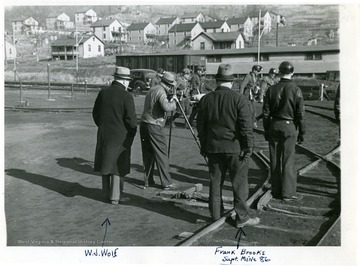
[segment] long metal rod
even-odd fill
[[[170,125],[169,136],[168,151],[168,158],[170,157],[171,143],[172,132],[173,124],[173,119],[174,111],[171,112],[170,121]]]
[[[192,133],[194,139],[200,150],[201,152],[201,146],[199,141],[196,136],[188,119],[183,109],[178,101],[176,102],[186,122],[189,128],[191,133]],[[206,163],[208,166],[208,162],[205,156],[203,156]]]

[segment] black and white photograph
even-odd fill
[[[3,132],[3,189],[1,239],[4,265],[50,262],[54,264],[92,264],[259,265],[357,265],[359,210],[359,164],[359,86],[356,81],[360,62],[360,3],[306,2],[297,4],[268,2],[202,1],[168,2],[122,1],[58,1],[12,2],[7,0],[3,4]]]

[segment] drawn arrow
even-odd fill
[[[101,224],[102,227],[105,223],[105,233],[103,238],[102,247],[104,246],[104,242],[106,237],[107,231],[107,229],[108,225],[112,225],[111,224],[108,218],[104,219],[106,220]]]

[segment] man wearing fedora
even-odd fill
[[[164,129],[166,118],[166,112],[176,111],[176,103],[177,99],[176,94],[170,95],[173,91],[173,87],[175,84],[175,75],[169,72],[163,72],[160,83],[152,87],[146,94],[143,113],[141,117],[140,128],[141,143],[144,167],[144,174],[145,186],[154,185],[155,183],[153,175],[155,164],[156,163],[159,172],[161,185],[163,189],[170,189],[176,187],[172,182],[169,171],[169,165],[167,144]]]
[[[124,178],[130,171],[130,155],[132,143],[137,130],[137,119],[135,111],[134,99],[130,93],[126,90],[130,81],[130,69],[117,66],[113,75],[115,79],[110,86],[101,90],[96,99],[92,113],[94,121],[98,128],[94,168],[94,172],[101,172],[102,176],[102,185],[104,193],[106,193],[111,203],[114,204],[123,203],[129,199],[122,196],[124,182]]]
[[[217,87],[214,91],[207,94],[201,98],[198,107],[198,118],[197,125],[198,135],[201,145],[201,153],[208,158],[210,182],[210,190],[209,207],[211,216],[213,220],[219,219],[224,213],[224,208],[222,198],[222,188],[228,170],[233,189],[234,201],[234,207],[236,214],[236,227],[253,226],[260,222],[259,218],[249,218],[249,208],[246,203],[249,194],[248,177],[248,167],[254,141],[252,129],[252,122],[249,104],[244,96],[231,89],[233,84],[234,78],[231,65],[227,64],[221,64],[215,77],[217,83]]]

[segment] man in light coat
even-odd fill
[[[135,110],[134,100],[131,94],[126,91],[130,81],[130,69],[123,67],[116,67],[114,75],[114,80],[110,86],[100,91],[95,102],[92,113],[94,121],[98,128],[94,168],[94,172],[101,172],[102,176],[102,184],[103,190],[112,204],[123,203],[129,199],[121,196],[124,186],[124,178],[130,171],[130,155],[132,143],[137,130],[137,120]]]
[[[153,177],[155,165],[156,164],[159,172],[161,185],[163,189],[171,189],[175,187],[170,176],[167,144],[164,129],[167,112],[175,111],[177,98],[176,94],[172,95],[173,87],[175,84],[175,75],[169,72],[164,72],[160,83],[152,87],[146,94],[143,113],[141,117],[140,128],[141,143],[144,167],[144,175],[145,187],[150,185],[150,186],[155,184],[154,177]]]

